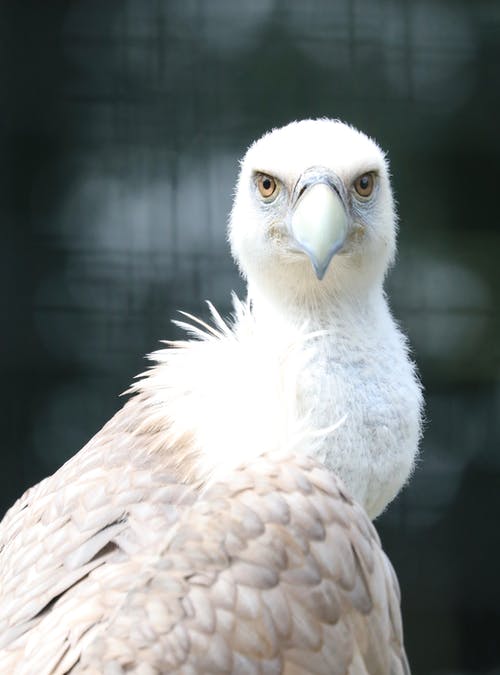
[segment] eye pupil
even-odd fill
[[[264,189],[267,190],[271,189],[272,184],[270,180],[270,179],[267,178],[263,180],[262,184]]]

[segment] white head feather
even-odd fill
[[[321,119],[295,122],[266,134],[249,148],[242,162],[230,223],[230,241],[233,254],[249,284],[250,293],[277,299],[279,306],[286,302],[288,311],[295,307],[300,310],[312,305],[316,311],[318,302],[329,304],[332,296],[366,294],[381,286],[388,267],[394,258],[396,247],[396,218],[385,155],[375,142],[359,131],[338,121]],[[345,245],[330,265],[322,281],[318,281],[309,260],[294,247],[289,234],[289,225],[294,206],[294,189],[301,177],[313,168],[323,169],[338,177],[343,186],[350,230]],[[280,192],[272,203],[264,203],[257,190],[254,177],[257,172],[270,175],[279,181]],[[373,173],[376,180],[373,196],[368,200],[359,199],[353,188],[354,180],[365,173]]]

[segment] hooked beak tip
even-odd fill
[[[343,246],[343,242],[338,245],[338,246],[333,248],[327,258],[320,262],[316,258],[310,251],[305,251],[309,258],[312,264],[315,273],[318,280],[322,281],[327,271],[334,256],[340,251]]]

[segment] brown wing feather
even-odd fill
[[[362,509],[345,494],[337,479],[314,461],[296,456],[261,458],[202,492],[182,482],[177,470],[179,457],[189,457],[189,452],[179,440],[165,452],[155,452],[166,439],[154,425],[154,414],[136,397],[76,456],[51,477],[28,491],[8,513],[0,528],[0,672],[22,674],[41,673],[264,673],[350,675],[397,675],[409,673],[403,647],[397,581],[375,531]]]
[[[397,583],[374,529],[362,510],[345,495],[335,478],[312,461],[290,456],[274,462],[268,458],[256,462],[208,490],[190,509],[184,512],[163,550],[143,565],[141,577],[124,579],[126,590],[123,601],[97,637],[85,649],[72,672],[138,672],[164,673],[312,673],[330,675],[396,675],[409,672],[402,642]]]
[[[66,672],[55,666],[64,655],[74,662],[85,643],[122,596],[114,588],[115,565],[126,563],[128,574],[139,570],[144,556],[159,550],[164,542],[165,532],[177,521],[179,510],[194,500],[195,495],[189,486],[180,483],[175,468],[177,461],[175,454],[153,452],[163,435],[153,427],[151,410],[136,396],[74,457],[57,472],[26,492],[7,513],[0,526],[0,672],[33,673],[36,664],[36,672]],[[96,595],[99,584],[103,584],[104,604]],[[166,454],[171,466],[162,460]],[[64,616],[64,625],[58,622]]]

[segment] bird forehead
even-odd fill
[[[294,182],[303,172],[312,167],[321,166],[335,173],[342,179],[351,178],[365,171],[374,170],[382,171],[385,167],[384,154],[374,141],[361,132],[343,123],[332,120],[308,120],[300,122],[296,122],[270,132],[258,140],[249,148],[243,163],[249,171],[261,171],[278,177],[285,182]]]

